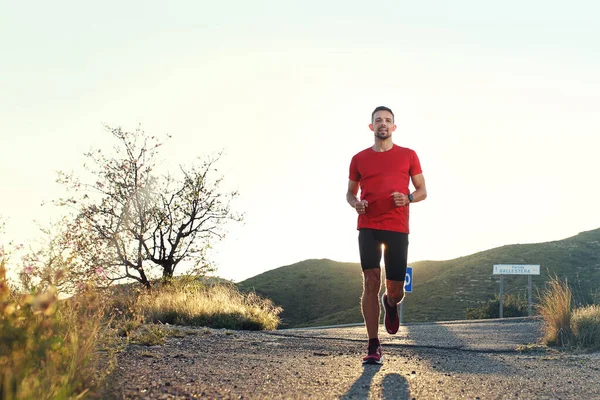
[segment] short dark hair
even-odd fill
[[[377,106],[373,112],[372,111],[372,116],[371,120],[373,121],[374,116],[376,112],[381,111],[387,111],[391,113],[393,117],[393,120],[395,117],[393,111],[389,108],[385,106]]]

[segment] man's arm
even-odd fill
[[[418,174],[411,177],[412,183],[416,190],[412,193],[413,199],[412,203],[418,202],[423,200],[427,197],[427,193],[424,178],[422,174]],[[394,192],[390,195],[393,198],[394,202],[397,207],[401,207],[409,205],[410,203],[409,195],[398,192]]]
[[[427,195],[425,180],[423,174],[418,174],[411,177],[412,183],[416,190],[412,193],[413,199],[413,203],[421,201],[426,199]]]
[[[353,207],[355,207],[355,204],[359,201],[357,197],[358,190],[359,186],[358,182],[357,182],[350,180],[348,182],[348,189],[346,195],[346,199],[349,204]]]
[[[348,189],[346,195],[346,199],[348,203],[351,206],[356,209],[357,213],[364,214],[369,203],[365,200],[359,201],[357,195],[359,187],[359,183],[351,180],[348,180]]]

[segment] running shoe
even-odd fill
[[[382,364],[383,362],[383,358],[381,345],[375,344],[373,345],[369,345],[368,348],[368,352],[367,356],[364,357],[362,361],[363,364]]]
[[[387,294],[384,293],[382,297],[382,303],[384,311],[384,324],[386,329],[389,334],[394,334],[398,332],[400,323],[398,313],[398,306],[389,306],[387,299]]]

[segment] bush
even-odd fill
[[[503,317],[513,317],[528,316],[528,302],[523,296],[519,295],[516,296],[508,294],[503,297]],[[500,298],[497,294],[495,298],[488,300],[487,303],[480,307],[471,308],[467,308],[466,313],[466,319],[482,319],[499,318]]]
[[[275,330],[280,323],[279,314],[283,309],[274,305],[270,299],[262,298],[254,293],[241,294],[234,285],[222,284],[207,286],[197,282],[180,282],[174,281],[170,284],[162,286],[139,294],[135,308],[146,322],[156,322],[172,324],[248,330]]]
[[[546,344],[553,345],[569,346],[573,345],[574,341],[573,333],[571,327],[572,307],[573,297],[567,281],[561,282],[556,276],[550,278],[545,289],[540,296],[540,302],[537,308],[544,321],[543,331],[544,335],[543,340]]]
[[[82,396],[90,391],[99,380],[97,375],[99,359],[96,352],[97,341],[101,328],[100,303],[93,292],[81,296],[76,300],[58,301],[55,287],[50,286],[45,292],[18,295],[7,286],[4,260],[0,262],[0,398],[5,399],[60,399]]]
[[[579,347],[596,349],[600,347],[600,305],[591,305],[586,307],[574,309],[571,318],[571,329],[575,338],[575,342]]]

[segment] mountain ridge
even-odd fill
[[[541,266],[539,276],[533,276],[534,292],[536,296],[550,276],[565,277],[572,287],[576,303],[586,304],[600,301],[600,290],[597,286],[600,281],[600,228],[579,233],[563,239],[537,243],[509,244],[448,260],[426,260],[409,263],[413,268],[413,293],[408,294],[404,304],[405,322],[419,322],[464,319],[466,307],[477,307],[499,293],[499,276],[492,274],[493,264],[537,264]],[[262,295],[270,298],[284,309],[281,315],[284,327],[315,326],[319,324],[328,324],[362,322],[359,304],[362,287],[362,276],[359,263],[343,262],[324,258],[320,259],[309,259],[267,271],[238,283],[241,290],[253,290]],[[507,276],[505,278],[505,293],[525,296],[527,281],[523,276]]]

